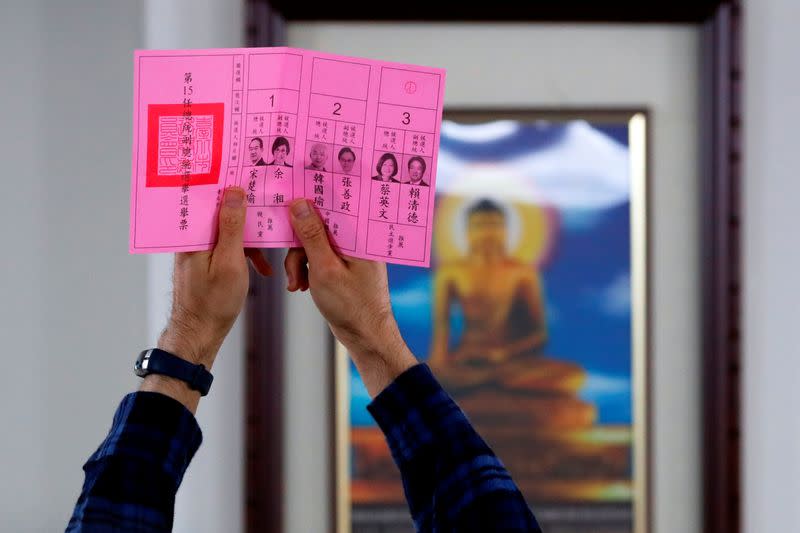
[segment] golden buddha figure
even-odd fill
[[[495,449],[530,502],[603,501],[611,497],[624,501],[630,498],[630,429],[598,426],[596,406],[578,397],[588,373],[582,366],[547,355],[548,326],[543,283],[537,265],[555,238],[556,226],[544,207],[511,204],[509,211],[489,200],[481,200],[467,208],[463,226],[455,221],[462,215],[463,198],[445,197],[437,204],[436,251],[441,262],[433,279],[433,335],[428,361],[437,378],[465,412],[485,440]],[[370,481],[353,483],[353,500],[363,503],[403,502],[402,486],[381,432],[376,428],[357,428],[351,434],[354,453],[353,477]],[[452,229],[464,227],[465,248],[461,249]],[[456,332],[454,314],[458,307],[464,324]],[[522,238],[514,246],[510,237],[518,228]]]
[[[547,338],[547,325],[541,277],[535,268],[510,256],[507,250],[507,225],[503,208],[489,200],[481,200],[468,210],[466,227],[467,251],[464,257],[440,265],[434,279],[434,325],[429,364],[450,390],[457,393],[461,389],[493,384],[509,389],[561,392],[573,395],[585,381],[585,371],[577,365],[548,358],[542,354]],[[454,348],[450,350],[452,304],[460,305],[464,321],[463,331]]]

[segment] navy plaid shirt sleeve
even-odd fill
[[[538,524],[518,488],[501,462],[473,428],[461,410],[437,382],[426,365],[420,364],[405,372],[375,398],[368,409],[386,436],[393,457],[401,472],[405,493],[416,528],[421,532],[471,532],[494,533],[541,532]]]
[[[162,394],[150,392],[136,392],[125,396],[118,408],[108,435],[84,466],[85,481],[66,531],[70,533],[142,532],[149,533],[168,532],[172,530],[175,496],[186,469],[201,443],[202,435],[194,416],[179,402]]]

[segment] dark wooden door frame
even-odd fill
[[[245,531],[249,533],[282,533],[284,519],[284,450],[283,443],[285,411],[284,390],[284,310],[283,305],[284,289],[282,276],[276,275],[266,279],[251,272],[249,293],[246,302],[246,383],[245,402],[246,416],[245,439],[245,499],[244,503]],[[285,42],[285,24],[282,17],[266,1],[248,0],[246,4],[246,44],[251,47],[278,46]],[[271,249],[264,252],[275,270],[282,268],[284,251]]]
[[[339,4],[321,3],[315,7],[287,0],[246,0],[246,33],[248,46],[277,46],[286,44],[286,20],[322,21],[553,22],[695,23],[701,26],[701,146],[702,160],[700,209],[702,224],[701,228],[703,415],[703,532],[708,533],[740,533],[741,519],[740,308],[740,246],[741,210],[740,206],[741,86],[741,47],[742,17],[741,0],[697,0],[691,3],[663,2],[619,2],[594,4],[565,0],[557,3],[504,1],[496,2],[490,10],[461,3],[453,10],[453,3],[407,0],[401,14],[386,4],[367,0],[355,0],[342,9]],[[246,415],[246,532],[281,533],[283,520],[283,426],[285,405],[283,399],[283,289],[281,277],[266,279],[253,277],[247,304]],[[267,252],[273,265],[280,266],[283,254],[279,250]]]
[[[741,225],[740,191],[742,122],[741,109],[742,58],[741,49],[742,15],[740,1],[720,5],[712,18],[704,23],[702,35],[702,141],[703,154],[701,206],[702,232],[702,307],[703,401],[703,493],[704,529],[706,533],[741,532],[741,482],[740,333],[741,311],[740,259]]]

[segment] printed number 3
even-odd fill
[[[334,105],[333,115],[341,115],[340,111],[342,107],[341,103],[337,102],[335,102]]]
[[[411,116],[409,112],[403,112],[403,118],[402,122],[405,126],[406,125],[410,124],[411,118]]]

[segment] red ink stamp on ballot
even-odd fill
[[[148,105],[146,187],[173,187],[218,184],[221,165],[224,119],[224,103],[192,103],[192,115],[186,117],[183,104],[152,104]],[[186,180],[188,160],[188,184]]]

